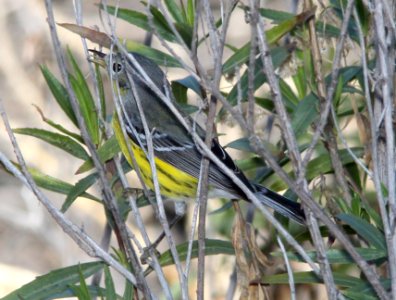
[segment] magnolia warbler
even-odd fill
[[[153,184],[151,168],[147,156],[147,142],[141,112],[143,113],[152,141],[158,182],[160,186],[160,191],[162,195],[176,200],[181,199],[194,198],[196,195],[201,166],[202,154],[198,149],[191,135],[173,114],[169,108],[159,96],[158,90],[177,106],[166,76],[156,63],[142,55],[135,53],[129,53],[129,57],[118,54],[107,54],[94,50],[89,50],[97,55],[96,61],[102,62],[106,67],[122,99],[124,124],[131,143],[131,148],[144,182],[152,190]],[[252,191],[263,204],[270,207],[281,214],[301,224],[305,223],[304,213],[299,203],[290,200],[264,187],[249,180],[235,164],[228,154],[214,138],[211,147],[212,152]],[[241,189],[212,162],[209,169],[209,197],[222,197],[232,199],[243,199],[249,201]],[[205,139],[205,132],[198,124],[194,124],[196,132],[201,138]],[[190,116],[182,113],[187,120],[191,121]],[[152,81],[151,86],[147,80],[147,76]],[[140,111],[136,99],[139,99]],[[147,75],[141,73],[142,68]]]

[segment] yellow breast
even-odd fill
[[[184,172],[179,170],[172,165],[157,158],[155,158],[155,163],[158,180],[160,187],[160,191],[162,195],[173,199],[188,198],[195,197],[198,183],[198,179]],[[144,181],[148,188],[154,190],[154,184],[153,184],[151,167],[146,155],[142,149],[130,140],[132,146],[132,150],[141,173]]]

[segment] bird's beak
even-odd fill
[[[103,67],[106,68],[106,62],[105,60],[106,54],[100,51],[98,51],[94,49],[89,49],[87,50],[93,54],[92,57],[89,58],[89,62],[90,61]]]

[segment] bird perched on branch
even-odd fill
[[[152,144],[157,176],[161,194],[172,199],[182,199],[195,198],[200,174],[201,163],[203,155],[197,146],[191,134],[175,116],[165,101],[177,104],[166,76],[156,63],[142,55],[135,53],[130,53],[126,56],[119,54],[105,54],[95,50],[90,50],[97,55],[95,61],[99,62],[106,67],[112,80],[116,91],[120,96],[123,108],[123,119],[132,151],[144,182],[150,189],[154,189],[151,166],[148,159],[147,138],[146,131],[150,133]],[[211,144],[211,150],[216,157],[242,181],[261,203],[273,209],[279,213],[301,224],[305,223],[304,213],[299,203],[290,200],[262,186],[247,179],[243,172],[238,168],[225,150],[214,138]],[[220,197],[232,199],[241,199],[249,201],[244,192],[215,163],[211,163],[209,169],[209,197]],[[205,131],[198,124],[194,124],[194,131],[205,140]],[[124,154],[131,165],[132,163],[130,155],[123,149]],[[190,124],[194,123],[189,116],[183,115]]]

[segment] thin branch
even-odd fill
[[[198,189],[197,195],[199,203],[199,212],[198,235],[198,268],[197,291],[197,299],[204,299],[205,263],[205,248],[206,216],[207,204],[209,188],[209,174],[210,160],[204,156],[202,160],[201,166]],[[209,111],[208,115],[206,132],[205,143],[210,148],[212,143],[213,137],[214,127],[214,123],[216,115],[216,99],[212,97],[209,103]]]
[[[284,259],[286,268],[288,274],[290,293],[290,299],[292,300],[296,300],[296,292],[294,280],[294,276],[293,272],[286,250],[282,241],[278,234],[276,238],[281,251]]]
[[[345,299],[337,288],[334,281],[333,275],[328,258],[327,259],[326,251],[323,240],[317,221],[311,211],[308,214],[307,222],[312,238],[313,243],[317,252],[317,260],[321,268],[321,272],[323,280],[325,284],[328,296],[328,299]]]
[[[388,197],[388,203],[389,209],[388,213],[390,222],[391,235],[386,235],[387,245],[389,250],[388,254],[389,260],[388,264],[390,271],[392,286],[392,297],[396,300],[396,231],[395,227],[396,205],[395,167],[395,147],[393,125],[393,113],[394,101],[392,91],[394,76],[394,50],[393,48],[395,40],[392,35],[385,33],[384,17],[383,12],[384,8],[381,1],[374,2],[374,22],[375,26],[377,59],[379,68],[381,92],[385,115],[384,122],[385,127],[386,149],[386,181]],[[392,53],[388,52],[389,44],[391,44]],[[377,136],[372,137],[377,139]]]

